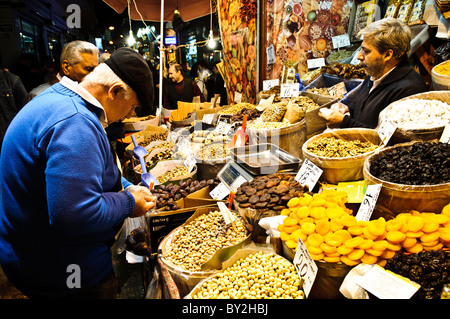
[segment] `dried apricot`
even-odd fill
[[[354,260],[359,260],[365,253],[366,252],[362,249],[355,249],[347,255],[349,259]]]
[[[360,261],[358,260],[352,260],[346,256],[344,255],[342,256],[341,257],[341,261],[345,264],[352,267],[353,266],[354,266],[360,263]]]
[[[361,226],[355,225],[357,226],[348,227],[348,229],[347,229],[350,234],[354,236],[358,236],[362,234],[363,232],[363,228]]]
[[[326,210],[326,214],[329,219],[331,220],[336,218],[340,218],[345,212],[342,208],[338,206],[339,207],[333,208],[329,208]]]
[[[365,253],[361,258],[361,262],[365,264],[375,264],[378,260],[378,258],[377,257],[372,255],[368,253]]]
[[[354,248],[350,248],[344,245],[342,245],[337,248],[337,252],[342,255],[346,255],[350,253],[353,249]]]
[[[424,246],[424,248],[427,247],[431,247],[436,246],[439,242],[439,240],[434,240],[436,241],[425,242],[421,242],[422,246]]]
[[[295,218],[287,217],[283,220],[283,224],[286,226],[294,226],[298,224],[298,220]]]
[[[403,248],[402,247],[400,243],[396,244],[392,243],[389,243],[388,248],[390,250],[395,251],[399,251]]]
[[[377,237],[377,235],[373,235],[369,230],[368,227],[364,227],[363,231],[363,235],[368,239],[370,239],[375,240]]]
[[[332,254],[337,252],[337,248],[335,246],[331,246],[325,243],[322,243],[320,246],[320,247],[325,254]]]
[[[330,227],[331,231],[335,232],[336,231],[343,229],[343,227],[344,227],[339,218],[335,218],[331,220],[330,221]]]
[[[413,247],[406,249],[408,252],[413,253],[418,253],[422,251],[423,249],[423,247],[421,243],[416,243]]]
[[[294,231],[290,234],[290,239],[295,240],[293,241],[298,242],[298,238],[299,238],[303,241],[305,241],[307,239],[307,235],[302,232],[301,229],[298,229]]]
[[[388,243],[386,240],[376,240],[378,241],[374,241],[373,244],[372,248],[376,250],[383,251],[386,249],[387,249]]]
[[[304,219],[308,217],[309,215],[309,208],[305,206],[304,207],[300,207],[296,212],[297,217],[300,219]]]
[[[295,230],[300,229],[300,226],[299,225],[296,225],[292,226],[284,226],[284,230],[285,232],[290,234],[294,232]]]
[[[306,222],[301,224],[301,229],[304,234],[309,235],[314,233],[315,231],[316,225],[314,223],[308,222]]]
[[[430,219],[435,222],[442,225],[442,224],[446,224],[450,219],[448,216],[441,214],[433,214],[432,218]]]
[[[342,243],[342,237],[333,233],[327,233],[324,238],[326,243],[331,246],[336,246],[336,247],[341,245]]]
[[[309,205],[311,202],[313,198],[312,196],[308,194],[304,194],[303,196],[304,197],[300,199],[299,204],[301,206],[309,206]]]
[[[412,247],[417,243],[417,239],[416,238],[412,238],[408,237],[401,243],[403,247],[407,249],[407,248],[411,248]]]
[[[280,214],[284,216],[288,216],[291,212],[290,209],[284,208],[286,209],[282,209],[280,213]]]
[[[426,233],[420,237],[420,241],[423,242],[432,242],[438,240],[440,236],[440,232],[438,231],[437,231],[430,233]]]
[[[416,232],[420,231],[424,225],[424,221],[422,217],[418,216],[411,216],[411,217],[408,221],[408,227],[409,231]]]
[[[421,237],[424,233],[422,231],[416,232],[407,231],[406,234],[405,232],[406,237],[411,238],[417,238]]]
[[[392,231],[387,233],[386,239],[391,243],[397,244],[400,243],[405,240],[406,236],[405,234],[400,231]]]
[[[322,235],[315,233],[312,234],[308,236],[306,242],[309,243],[307,244],[312,246],[319,247],[324,241],[324,239]]]
[[[287,248],[288,247],[292,249],[295,249],[297,246],[297,242],[293,241],[295,240],[290,239],[286,241]]]
[[[444,215],[449,216],[450,218],[450,203],[443,207],[441,214],[442,213]]]
[[[383,217],[378,219],[369,221],[367,228],[370,233],[375,236],[379,236],[383,234],[385,231],[385,225],[386,223]]]
[[[343,242],[348,241],[346,240],[352,239],[352,235],[346,230],[344,229],[339,230],[335,231],[335,234],[341,236],[343,240]]]
[[[450,228],[445,228],[441,227],[439,230],[440,236],[440,238],[444,241],[450,241]]]
[[[396,219],[391,219],[386,222],[386,231],[395,231],[400,230],[402,226],[402,222]]]
[[[287,233],[283,231],[281,231],[280,234],[280,238],[282,241],[286,241],[290,239],[290,234]]]
[[[387,260],[385,259],[379,259],[379,260],[376,264],[381,267],[384,268],[387,263]]]
[[[340,256],[326,256],[322,259],[325,259],[323,260],[329,263],[337,263],[341,261],[341,260]]]
[[[426,233],[434,232],[434,231],[438,230],[439,226],[439,224],[435,222],[426,222],[423,226],[422,231]]]
[[[352,248],[352,249],[357,247],[363,243],[364,241],[365,240],[361,237],[353,237],[352,239],[345,241],[344,246],[349,247],[347,248]]]
[[[323,254],[323,252],[321,248],[319,247],[308,245],[307,248],[309,253],[311,254],[320,255],[318,254]]]
[[[396,253],[397,252],[387,249],[378,257],[380,257],[386,259],[390,259],[394,257]]]
[[[300,201],[301,200],[297,197],[293,197],[295,198],[291,198],[288,202],[287,205],[289,208],[294,207],[298,205],[299,205]]]
[[[319,254],[314,254],[310,253],[311,258],[316,261],[323,260],[325,256],[323,253]]]
[[[345,227],[349,227],[356,226],[357,222],[355,216],[349,215],[344,215],[341,217],[341,221],[342,223]]]
[[[317,233],[323,236],[327,234],[330,230],[330,224],[328,220],[322,220],[317,222],[316,223],[316,233]]]
[[[317,220],[320,219],[326,218],[327,217],[326,212],[326,208],[321,206],[319,207],[310,207],[309,210],[309,215]]]
[[[368,250],[364,250],[368,253],[372,255],[377,256],[377,257],[382,255],[383,251],[374,249],[366,249]]]
[[[364,239],[363,243],[361,243],[358,247],[358,248],[366,250],[366,249],[370,249],[373,245],[374,241],[371,239]]]

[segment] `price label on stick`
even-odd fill
[[[202,119],[202,122],[206,124],[212,124],[214,118],[214,114],[205,114]]]
[[[279,85],[279,79],[273,79],[271,80],[264,80],[263,83],[263,91],[267,91],[271,89],[271,88]]]
[[[297,97],[299,96],[299,84],[297,83],[283,83],[285,84],[281,84],[280,91],[280,97],[284,98]]]
[[[447,143],[450,144],[450,123],[449,122],[444,128],[443,132],[439,141],[439,142],[443,143]]]
[[[308,187],[310,191],[313,189],[323,172],[323,170],[318,167],[308,159],[305,159],[299,171],[295,177],[295,180],[301,184],[303,186],[308,186]]]
[[[195,157],[191,154],[190,153],[184,162],[185,167],[187,167],[189,172],[190,174],[196,163],[196,161]]]
[[[306,247],[300,238],[298,240],[296,252],[293,261],[293,263],[301,280],[303,281],[303,290],[306,296],[308,296],[314,283],[318,271],[318,267],[310,255]]]
[[[344,34],[342,35],[332,37],[332,42],[334,50],[335,49],[337,49],[349,46],[351,45],[348,34]]]
[[[378,130],[378,133],[383,145],[387,145],[387,144],[392,136],[396,130],[396,127],[393,122],[388,120],[383,120]]]
[[[229,189],[221,182],[210,192],[210,196],[215,200],[222,200],[227,196],[230,194],[230,189]]]
[[[218,202],[217,204],[222,215],[227,225],[232,223],[234,222],[236,218],[231,212],[226,205],[222,202]]]
[[[355,217],[358,221],[360,220],[365,221],[369,221],[375,206],[378,199],[379,194],[381,190],[382,184],[377,184],[373,185],[368,185],[363,200],[357,213]]]

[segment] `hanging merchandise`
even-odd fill
[[[269,54],[269,48],[273,48],[275,59],[274,61],[267,60],[266,71],[266,79],[281,79],[285,62],[289,60],[294,60],[299,62],[298,69],[299,76],[308,72],[308,60],[326,58],[333,50],[332,37],[347,33],[352,3],[351,1],[341,0],[326,1],[308,0],[274,0],[268,2],[267,13],[265,17],[267,29],[267,38],[266,49]]]
[[[384,18],[396,18],[397,15],[401,4],[401,1],[399,0],[391,0],[388,5],[386,9],[386,14],[385,12]]]
[[[354,23],[351,35],[351,41],[353,42],[362,40],[362,38],[357,36],[360,31],[373,22],[380,19],[380,8],[378,4],[378,0],[370,0],[372,1],[367,1],[357,5]],[[409,0],[407,1],[413,1]]]
[[[424,18],[424,14],[427,1],[428,0],[416,0],[413,7],[410,18],[409,19],[409,25],[425,24]]]
[[[397,19],[407,24],[411,15],[414,3],[414,1],[412,0],[404,0],[401,5],[397,16]]]
[[[218,4],[219,20],[221,33],[223,41],[222,43],[224,56],[224,67],[227,91],[229,101],[236,101],[238,96],[241,102],[255,103],[256,97],[256,49],[255,45],[256,35],[256,2],[249,0],[230,1],[224,0],[219,0]]]

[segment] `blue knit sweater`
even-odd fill
[[[119,180],[120,174],[112,156],[109,142],[98,118],[100,110],[70,90],[58,83],[36,97],[19,112],[10,125],[4,140],[0,161],[1,206],[0,211],[0,263],[9,270],[13,282],[25,291],[51,296],[55,296],[80,291],[80,289],[67,287],[67,279],[73,274],[69,265],[77,265],[80,269],[81,289],[87,288],[99,282],[112,270],[111,250],[110,246],[121,223],[133,212],[135,201],[128,191],[112,191]]]

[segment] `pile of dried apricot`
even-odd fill
[[[440,214],[414,211],[400,214],[394,218],[386,221],[383,217],[368,221],[358,221],[350,209],[346,208],[347,193],[328,189],[319,194],[305,194],[301,197],[292,198],[288,203],[286,208],[280,212],[286,217],[278,228],[281,238],[289,248],[296,250],[298,238],[302,240],[314,260],[322,260],[328,262],[342,262],[352,267],[360,263],[371,264],[377,263],[382,266],[400,250],[411,253],[415,253],[425,250],[437,250],[445,247],[450,249],[450,204],[446,206]]]

